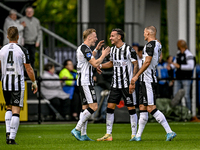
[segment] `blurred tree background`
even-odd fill
[[[34,4],[34,6],[36,6],[35,12],[35,16],[41,21],[41,25],[51,30],[50,25],[54,25],[52,31],[54,32],[65,39],[74,44],[77,45],[77,0],[37,0]],[[120,28],[124,30],[124,6],[125,0],[105,0],[105,4],[106,30],[106,35],[105,39],[107,44],[111,46],[109,38],[110,36],[110,31],[114,28]],[[165,60],[169,53],[167,27],[167,17],[166,0],[161,0],[161,31],[160,40],[162,44],[163,48],[163,57]],[[199,52],[200,46],[200,10],[200,1],[196,0],[196,6],[197,33],[196,45],[197,51],[197,62],[199,62],[199,58],[200,54]],[[56,40],[56,46],[66,46]],[[44,38],[44,44],[48,42],[48,39],[46,35]]]

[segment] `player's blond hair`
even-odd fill
[[[83,40],[85,41],[90,34],[94,32],[96,33],[96,30],[92,28],[88,29],[83,32]]]
[[[13,26],[12,26],[8,28],[7,33],[9,41],[17,41],[18,39],[18,31],[17,27]]]

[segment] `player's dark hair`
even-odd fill
[[[116,28],[112,30],[112,32],[115,31],[117,32],[117,35],[118,33],[121,37],[122,42],[124,38],[124,33],[122,29]]]
[[[17,41],[18,39],[18,31],[17,27],[13,26],[12,26],[8,28],[7,33],[9,41]]]
[[[46,71],[48,71],[54,67],[54,64],[50,63],[46,63],[48,64],[45,64],[44,69]]]

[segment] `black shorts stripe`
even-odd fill
[[[9,82],[8,84],[9,80],[9,76],[7,74],[6,76],[6,90],[10,89],[8,87],[8,86]]]
[[[92,80],[91,82],[92,76],[91,78],[92,67],[90,65],[89,70],[89,80],[91,86],[92,84]]]
[[[81,85],[81,73],[78,74],[79,78],[78,80],[79,84],[77,85]]]
[[[78,86],[79,92],[81,93],[79,93],[81,101],[83,105],[85,104],[83,100],[86,99],[83,89],[83,87],[82,86]]]

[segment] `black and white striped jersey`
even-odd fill
[[[89,62],[90,59],[94,57],[92,54],[92,50],[88,46],[83,43],[78,47],[77,52],[77,74],[78,72],[77,84],[78,86],[85,85],[94,85],[93,78],[92,80],[93,74],[93,70],[92,72],[93,67]]]
[[[133,67],[132,62],[137,61],[137,56],[135,50],[130,46],[125,43],[124,43],[122,47],[118,48],[116,46],[112,47],[111,48],[110,57],[110,61],[114,62],[113,63],[113,75],[112,80],[111,87],[120,89],[124,88],[128,88],[132,77],[133,77]]]
[[[152,56],[152,59],[150,64],[146,70],[141,74],[140,79],[141,81],[146,82],[152,82],[157,83],[156,70],[156,68],[159,62],[159,58],[162,50],[162,45],[156,40],[152,41],[151,41],[146,44],[143,49],[143,58],[142,63],[144,63],[147,56]]]
[[[1,82],[2,80],[2,86],[3,90],[8,91],[18,91],[25,90],[24,79],[24,63],[27,64],[31,63],[30,62],[30,58],[29,55],[28,50],[19,45],[15,43],[9,43],[1,48],[0,53],[1,69],[2,73],[2,77]]]

